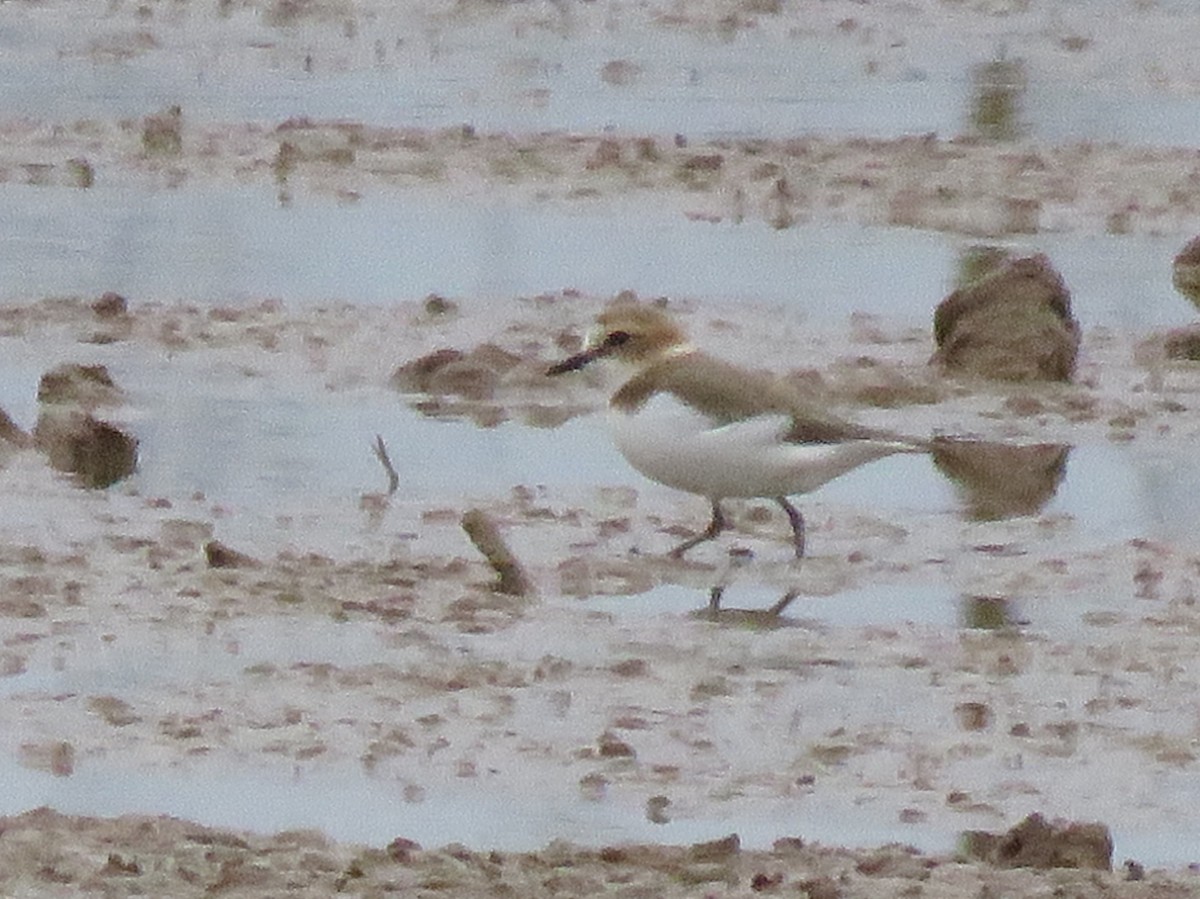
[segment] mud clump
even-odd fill
[[[1200,325],[1190,325],[1169,331],[1162,339],[1162,351],[1166,358],[1183,361],[1200,361]]]
[[[424,393],[446,396],[457,396],[465,399],[479,401],[492,399],[504,375],[520,362],[519,357],[493,344],[484,343],[467,353],[451,348],[440,349],[402,365],[393,372],[389,382],[395,389],[408,393]]]
[[[460,361],[465,356],[460,350],[449,348],[442,348],[403,364],[394,371],[390,379],[391,386],[402,392],[429,393],[432,378],[435,373],[446,366]]]
[[[951,293],[937,308],[934,319],[934,337],[937,348],[930,362],[945,371],[1013,382],[1048,381],[1069,381],[1074,373],[1081,336],[1079,325],[1071,313],[1070,295],[1062,278],[1043,254],[1006,262],[985,276]]]
[[[181,155],[183,147],[182,138],[183,117],[181,106],[172,105],[160,112],[144,118],[142,124],[142,147],[146,157],[176,157]]]
[[[1041,814],[1033,813],[1003,834],[969,830],[963,834],[963,849],[967,855],[987,862],[995,866],[1008,868],[1025,867],[1042,869],[1061,868],[1090,869],[1111,871],[1113,844],[1109,827],[1099,823],[1081,823],[1056,820],[1048,822]]]
[[[249,555],[233,549],[219,541],[214,540],[205,544],[204,551],[207,564],[209,568],[220,569],[243,569],[260,567],[261,563],[256,559]]]
[[[92,302],[90,308],[97,318],[104,319],[122,318],[128,314],[128,303],[125,297],[115,292],[108,291]]]

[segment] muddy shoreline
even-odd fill
[[[1024,896],[1112,896],[1126,898],[1195,895],[1196,876],[1171,876],[1135,866],[1116,874],[1099,871],[1010,869],[973,865],[945,855],[926,855],[896,844],[861,852],[809,844],[799,838],[782,838],[770,852],[742,851],[735,836],[686,847],[627,845],[588,849],[559,841],[533,853],[477,852],[457,844],[430,850],[400,836],[384,847],[369,848],[333,842],[319,832],[299,830],[267,836],[208,828],[171,818],[130,816],[109,820],[63,816],[43,808],[15,818],[0,819],[0,854],[8,874],[0,883],[23,895],[60,895],[73,888],[111,896],[142,895],[149,889],[176,896],[223,895],[239,897],[270,895],[280,890],[305,898],[349,892],[360,895],[383,895],[397,891],[470,897],[518,894],[524,896],[695,896],[803,895],[817,899],[898,894],[951,898],[986,891],[1015,891]]]
[[[167,189],[211,185],[273,186],[282,205],[298,191],[313,191],[353,203],[364,196],[416,190],[466,202],[488,199],[620,214],[648,201],[699,222],[764,222],[776,229],[826,221],[926,229],[977,238],[1000,238],[1041,233],[1188,235],[1200,229],[1200,157],[1194,149],[1125,146],[1087,142],[1051,146],[1034,140],[1003,142],[922,135],[892,139],[803,137],[691,141],[684,135],[600,135],[556,133],[478,133],[471,126],[443,129],[376,127],[366,123],[293,119],[274,124],[189,124],[185,114],[169,111],[144,118],[53,123],[22,120],[5,122],[0,153],[0,181],[14,184],[101,189],[139,184]]]
[[[764,829],[808,839],[806,817],[913,833],[914,843],[972,828],[998,829],[1035,810],[1122,825],[1114,865],[1144,856],[1138,829],[1187,818],[1185,785],[1197,760],[1190,737],[1176,729],[1192,676],[1197,554],[1189,539],[1119,538],[1054,509],[1002,522],[970,522],[954,504],[920,509],[809,497],[814,553],[799,568],[790,562],[785,529],[764,503],[736,507],[732,539],[679,563],[660,553],[699,524],[695,503],[614,467],[592,488],[547,488],[534,481],[504,490],[386,496],[384,472],[371,461],[358,490],[338,496],[316,480],[298,497],[326,497],[322,515],[270,499],[273,515],[196,491],[142,492],[137,476],[104,492],[79,490],[28,448],[11,455],[0,476],[20,515],[5,526],[4,717],[10,752],[30,790],[129,778],[130,797],[222,767],[254,780],[254,772],[296,771],[297,786],[347,768],[395,799],[395,835],[425,841],[403,825],[405,807],[427,824],[471,794],[516,798],[533,778],[556,816],[591,807],[617,827],[691,820],[728,831],[757,820],[743,859],[717,873],[734,895],[782,872],[784,885],[828,875],[846,895],[887,895],[897,883],[846,871],[875,857],[874,851],[815,850],[818,857],[760,854]],[[486,307],[427,297],[388,308],[291,309],[273,301],[240,309],[133,302],[116,322],[81,298],[5,307],[5,342],[28,357],[106,364],[125,397],[101,413],[137,432],[183,399],[182,383],[262,402],[286,383],[294,400],[326,410],[391,402],[439,428],[474,422],[479,434],[538,428],[545,444],[562,428],[605,439],[588,414],[603,405],[604,376],[546,383],[543,375],[607,299],[566,292]],[[1186,363],[1148,365],[1139,341],[1105,330],[1086,332],[1078,385],[1006,388],[940,379],[927,365],[930,335],[859,315],[831,328],[780,328],[778,311],[745,304],[723,310],[683,303],[677,309],[690,331],[731,358],[785,372],[799,340],[811,365],[792,374],[845,414],[883,426],[954,430],[1025,442],[1060,438],[1085,447],[1188,445],[1200,423],[1191,411],[1199,377]],[[952,874],[947,896],[967,882],[1152,893],[1152,883],[1190,890],[1187,871],[1126,883],[1123,874],[1006,872],[888,849],[929,888]],[[61,851],[95,860],[90,840],[129,839],[117,862],[75,862],[72,877],[130,878],[170,851],[139,845],[140,821],[31,817],[12,832],[43,826],[73,835]],[[459,527],[466,509],[481,508],[499,524],[530,576],[536,599],[494,593],[494,575]],[[434,393],[397,393],[393,373],[439,347],[456,348],[468,364]],[[999,619],[973,624],[936,610],[955,597],[987,597]],[[678,850],[663,848],[628,876],[657,890],[680,879],[660,868]],[[826,596],[851,608],[874,590],[880,604],[849,622],[804,604]],[[1164,784],[1137,799],[1098,769]],[[626,876],[585,850],[563,850],[597,877]],[[711,587],[727,584],[728,614],[714,620],[701,614]],[[211,539],[246,553],[244,562],[212,568]],[[360,848],[319,837],[320,851],[351,863]],[[765,609],[789,588],[803,597],[775,621]],[[655,605],[664,588],[685,597],[687,612]],[[160,464],[158,444],[147,431],[143,465]],[[489,868],[488,845],[471,845],[465,858]],[[59,869],[34,855],[21,877]],[[586,815],[559,833],[585,834]],[[318,866],[336,881],[342,862]],[[819,874],[828,855],[841,873]]]

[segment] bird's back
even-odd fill
[[[615,412],[634,413],[657,393],[672,393],[676,399],[711,419],[715,428],[763,415],[788,417],[792,422],[782,438],[794,443],[834,443],[852,440],[895,439],[895,436],[843,420],[822,411],[779,378],[771,374],[747,370],[698,351],[655,361],[635,375],[614,394],[610,404]]]

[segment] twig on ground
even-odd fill
[[[392,463],[382,436],[377,433],[373,447],[373,451],[388,475],[389,486],[386,494],[390,496],[394,494],[398,488],[399,482],[399,477]]]
[[[485,557],[499,577],[495,588],[498,592],[515,596],[527,597],[533,594],[533,586],[526,573],[507,545],[494,521],[481,509],[470,509],[462,515],[461,526],[476,547]]]

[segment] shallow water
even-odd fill
[[[332,773],[216,770],[157,774],[127,770],[115,762],[95,764],[66,780],[0,763],[7,790],[0,815],[47,804],[67,814],[108,815],[154,811],[208,824],[268,833],[295,828],[318,828],[334,838],[380,846],[401,835],[430,848],[453,843],[511,851],[535,850],[558,838],[594,847],[634,841],[684,844],[738,833],[745,848],[768,849],[779,837],[794,834],[809,842],[864,848],[896,840],[930,852],[948,852],[955,847],[957,831],[920,825],[890,825],[873,822],[861,806],[838,801],[732,802],[727,813],[711,819],[679,819],[660,826],[646,820],[643,807],[612,801],[600,803],[545,797],[530,800],[528,792],[481,784],[430,789],[421,804],[405,803],[400,786],[372,780],[353,770]],[[1158,831],[1113,825],[1115,863],[1130,857],[1147,866],[1174,865],[1193,859],[1200,830],[1165,826]],[[1194,779],[1177,772],[1163,787],[1200,801]],[[965,827],[989,825],[964,816]]]
[[[666,215],[621,216],[618,228],[608,216],[505,203],[477,204],[413,194],[378,193],[352,206],[312,196],[281,209],[270,187],[165,190],[94,188],[90,190],[6,185],[0,191],[0,211],[11,224],[0,245],[0,300],[18,301],[50,295],[97,296],[110,289],[138,301],[238,303],[274,296],[299,305],[341,301],[381,305],[434,293],[478,301],[573,288],[602,296],[633,287],[638,293],[728,303],[745,300],[784,305],[823,323],[842,322],[852,311],[879,314],[889,321],[926,326],[935,305],[952,289],[963,239],[924,231],[827,224],[775,231],[763,223],[706,224]],[[1073,310],[1084,327],[1104,325],[1140,331],[1191,322],[1195,310],[1171,286],[1171,261],[1180,243],[1175,237],[1043,235],[1003,242],[1017,252],[1047,252],[1073,292]]]
[[[486,430],[468,422],[431,419],[409,408],[403,396],[384,389],[336,393],[258,382],[198,381],[193,374],[154,367],[113,369],[139,413],[129,425],[140,441],[138,470],[125,484],[145,495],[180,500],[200,491],[207,501],[236,509],[240,514],[222,524],[226,539],[255,534],[260,525],[298,515],[313,542],[333,535],[349,523],[361,528],[360,495],[386,488],[386,477],[370,447],[376,435],[383,436],[401,479],[401,498],[449,505],[505,495],[517,484],[575,493],[592,486],[653,487],[627,465],[609,439],[601,416],[580,417],[554,429],[535,429],[511,421]],[[1038,514],[1072,519],[1063,549],[1137,538],[1181,540],[1193,536],[1191,498],[1200,487],[1200,460],[1178,441],[1089,444],[1069,450],[1064,480]],[[906,514],[964,517],[967,512],[952,483],[924,456],[893,456],[858,469],[820,489],[812,501],[866,511],[903,525]],[[0,405],[29,427],[37,416],[32,391],[39,370],[30,363],[0,367]]]

